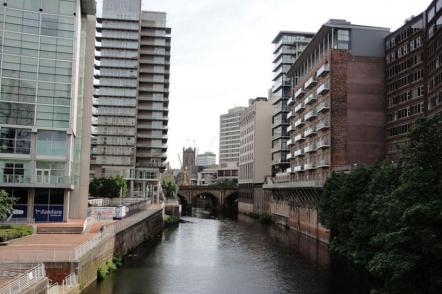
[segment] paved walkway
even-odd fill
[[[81,245],[87,241],[93,239],[100,231],[101,226],[113,224],[113,231],[117,233],[133,223],[148,217],[157,212],[160,207],[155,205],[150,205],[147,210],[143,210],[135,214],[120,221],[114,221],[103,223],[96,223],[91,226],[86,234],[37,234],[13,240],[6,246],[0,246],[0,263],[17,262],[30,262],[53,261],[67,261],[74,260],[74,249]]]

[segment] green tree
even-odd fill
[[[15,204],[15,198],[9,196],[7,192],[3,190],[0,190],[0,219],[4,219],[8,217],[12,213],[13,209],[13,205]]]
[[[172,176],[165,176],[162,178],[162,182],[161,184],[163,192],[167,199],[168,198],[175,198],[178,192],[178,186],[175,181],[175,178]]]
[[[121,192],[123,197],[127,191],[127,183],[125,179],[120,176],[116,176],[114,177],[109,177],[95,178],[90,182],[89,189],[90,195],[94,197],[108,198],[119,197]]]
[[[383,281],[383,286],[377,293],[405,294],[418,293],[442,293],[442,219],[442,120],[440,115],[430,119],[418,120],[410,135],[410,144],[403,150],[400,162],[396,164],[386,163],[368,167],[361,167],[349,173],[334,173],[325,183],[319,209],[321,222],[331,230],[330,250],[346,257],[356,264],[363,266],[373,275]]]

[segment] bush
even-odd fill
[[[120,194],[125,195],[127,191],[127,183],[125,179],[120,176],[114,176],[116,177],[111,177],[95,178],[90,182],[89,187],[90,195],[94,197],[101,198],[107,198],[120,197]]]
[[[111,260],[109,260],[97,268],[97,275],[100,280],[106,279],[107,276],[118,269],[118,267],[114,262],[115,257]]]
[[[172,215],[165,214],[164,219],[163,217],[164,224],[166,227],[177,224],[179,221],[180,220],[176,217]]]
[[[33,233],[33,228],[29,226],[25,225],[8,225],[6,226],[1,226],[0,229],[0,242],[5,242],[14,239],[30,235]]]

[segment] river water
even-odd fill
[[[194,217],[184,217],[185,222],[176,227],[166,229],[158,239],[151,243],[141,246],[125,259],[124,266],[105,280],[97,283],[88,288],[86,293],[129,293],[153,293],[166,294],[173,293],[188,294],[279,293],[320,294],[365,293],[348,286],[349,281],[340,281],[331,274],[329,258],[327,247],[304,236],[275,227],[262,225],[256,220],[240,215],[237,220],[225,219],[206,219]]]

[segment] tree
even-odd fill
[[[172,176],[164,176],[162,179],[162,189],[166,198],[175,198],[178,192],[178,186],[175,181],[175,178]]]
[[[433,118],[418,120],[410,135],[410,144],[402,152],[399,164],[385,163],[369,167],[361,167],[349,173],[333,173],[324,186],[319,209],[320,221],[331,230],[331,250],[364,267],[374,276],[378,277],[384,283],[378,293],[404,294],[419,293],[442,293],[442,220],[442,116],[437,116]]]
[[[120,176],[116,176],[114,177],[109,177],[95,178],[90,182],[89,189],[90,195],[94,197],[107,198],[120,197],[120,192],[123,197],[127,191],[127,183],[125,179]]]
[[[6,191],[2,190],[0,190],[0,220],[9,217],[13,210],[13,206],[15,203],[16,199],[12,197],[10,197]]]

